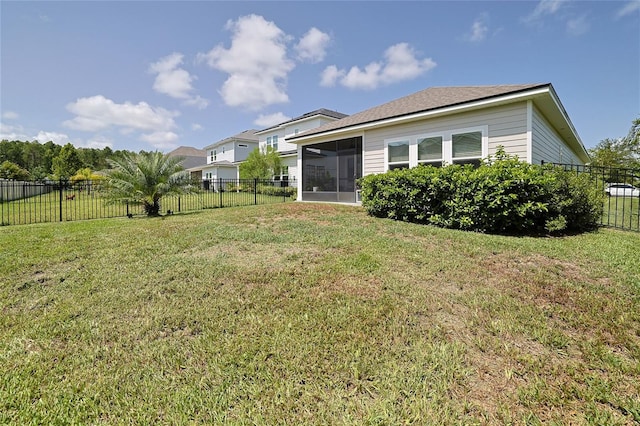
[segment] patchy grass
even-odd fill
[[[519,238],[474,234],[372,218],[358,208],[333,205],[292,203],[205,211],[154,219],[115,219],[0,228],[0,423],[21,424],[77,423],[246,424],[633,424],[640,421],[640,235],[609,230],[562,238]]]

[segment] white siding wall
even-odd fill
[[[289,180],[291,181],[296,180],[298,179],[297,174],[297,157],[295,156],[289,156],[291,157],[286,157],[281,159],[281,162],[282,166],[288,166],[288,172]]]
[[[234,146],[233,142],[229,142],[231,143],[222,144],[217,147],[217,161],[225,161],[234,162]]]
[[[535,106],[534,105],[532,116],[532,162],[539,165],[542,161],[547,162],[563,163],[584,164],[572,151]]]
[[[363,138],[364,162],[363,174],[381,173],[385,170],[384,145],[384,140],[387,139],[453,130],[478,126],[488,126],[488,139],[489,155],[494,155],[498,146],[503,145],[507,153],[516,155],[521,159],[527,161],[527,126],[526,101],[515,104],[501,106],[441,117],[430,118],[410,123],[366,131]]]

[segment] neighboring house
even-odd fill
[[[255,130],[248,130],[206,146],[204,149],[206,160],[206,164],[189,169],[194,177],[200,175],[205,189],[216,189],[215,182],[219,179],[239,179],[239,163],[243,162],[247,157],[258,145],[258,137]]]
[[[171,156],[179,156],[184,158],[182,164],[185,169],[189,169],[198,165],[201,165],[207,153],[204,150],[191,147],[184,146],[180,146],[166,155]]]
[[[288,139],[308,130],[317,128],[347,116],[348,115],[322,108],[302,115],[274,126],[256,132],[259,138],[259,146],[261,151],[265,151],[267,147],[271,147],[278,152],[281,158],[282,169],[279,175],[274,176],[274,180],[291,180],[296,179],[297,173],[297,145],[289,143]],[[290,184],[295,185],[295,181]]]
[[[435,165],[472,163],[478,165],[481,159],[494,154],[498,146],[503,146],[506,152],[530,163],[553,162],[583,164],[590,160],[586,150],[551,84],[537,84],[430,88],[287,138],[288,146],[297,145],[297,157],[298,200],[349,202],[357,202],[356,180],[364,175],[423,164]],[[260,132],[261,138],[268,134],[266,130]]]

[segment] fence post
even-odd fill
[[[258,179],[256,178],[254,178],[254,205],[257,205],[257,183]]]
[[[218,179],[218,185],[219,199],[219,203],[221,208],[223,207],[223,203],[222,184],[222,179],[220,176]]]
[[[61,177],[59,180],[59,212],[60,222],[64,221],[63,220],[63,182]]]
[[[178,196],[178,212],[182,211],[181,210],[181,198],[182,197]]]

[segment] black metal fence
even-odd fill
[[[105,180],[59,181],[21,181],[0,179],[0,226],[19,224],[81,220],[116,217],[131,217],[145,214],[141,205],[127,202],[111,203],[106,196],[109,189]],[[280,181],[249,179],[216,179],[196,183],[196,192],[177,196],[167,196],[161,199],[161,213],[165,214],[215,208],[288,202],[295,199],[297,192],[296,181]]]
[[[600,225],[639,232],[640,232],[640,169],[634,169],[584,165],[564,164],[553,163],[553,165],[561,167],[565,170],[579,174],[585,173],[589,175],[605,195],[603,214]]]

